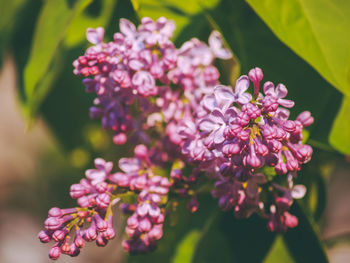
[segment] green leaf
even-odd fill
[[[350,154],[350,120],[350,97],[346,96],[344,96],[342,104],[339,112],[333,124],[333,125],[329,138],[330,143],[337,149],[341,152],[345,154]]]
[[[53,60],[59,46],[64,37],[73,18],[76,13],[82,6],[86,6],[91,0],[70,1],[50,0],[51,1],[46,1],[41,11],[33,38],[32,46],[29,59],[24,72],[24,82],[29,116],[34,115],[33,108],[34,110],[34,105],[33,105],[39,83],[42,81]],[[41,88],[47,89],[51,86],[41,85]],[[35,100],[35,103],[40,103],[39,101]]]
[[[172,260],[172,263],[191,263],[194,255],[195,248],[197,245],[200,239],[201,235],[201,231],[197,230],[199,229],[195,229],[191,231],[180,241],[180,242],[177,247],[175,254],[175,255]]]
[[[223,263],[242,262],[262,262],[272,245],[276,235],[267,230],[266,224],[266,220],[254,215],[247,219],[242,219],[240,220],[235,218],[232,211],[228,212],[219,212],[209,229],[202,238],[196,250],[196,253],[193,262],[204,263],[219,262]]]
[[[247,1],[278,37],[297,54],[307,61],[311,65],[326,79],[335,87],[346,95],[350,95],[350,36],[349,32],[350,24],[350,1],[306,0],[291,0],[287,1],[271,0],[267,1],[255,0],[247,0]]]
[[[0,23],[0,69],[2,65],[2,57],[5,49],[7,48],[9,37],[11,34],[17,17],[16,16],[21,8],[23,8],[25,0],[15,0],[11,1],[1,1],[0,4],[0,18],[1,16]]]
[[[302,205],[301,202],[294,202],[292,207],[291,212],[298,217],[299,223],[297,227],[293,229],[289,229],[285,235],[284,233],[284,240],[288,248],[296,262],[300,263],[315,262],[321,263],[325,262],[329,262],[327,255],[324,249],[323,245],[320,240],[318,231],[317,227],[313,221],[311,216],[307,214]]]
[[[196,0],[188,0],[185,5],[184,2],[175,0],[134,0],[132,2],[136,11],[141,18],[145,16],[151,17],[152,19],[156,19],[162,16],[166,17],[168,19],[174,20],[176,24],[175,37],[181,32],[181,30],[191,22],[191,17],[197,14],[202,12],[202,6],[205,6],[209,8],[213,7],[218,4],[219,0],[206,0],[200,2]],[[192,32],[193,37],[196,37],[196,32]]]
[[[115,5],[117,4],[117,0],[96,0],[86,8],[82,4],[80,7],[76,15],[73,19],[67,33],[64,44],[70,47],[78,44],[85,40],[86,30],[88,28],[104,27],[109,22],[114,10]],[[117,21],[114,22],[117,24]]]
[[[283,263],[293,263],[295,262],[290,253],[284,241],[282,236],[278,236],[275,241],[268,254],[264,260],[263,262],[266,263],[280,263],[281,261],[281,259],[283,259]]]

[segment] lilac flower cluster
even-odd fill
[[[85,242],[96,241],[97,245],[103,246],[117,234],[112,226],[114,205],[119,205],[122,212],[128,215],[125,228],[126,238],[123,242],[124,249],[132,254],[148,252],[156,248],[156,241],[163,236],[163,223],[178,197],[188,199],[187,208],[193,213],[199,209],[197,195],[204,183],[204,176],[215,183],[211,193],[218,201],[219,207],[225,211],[232,210],[236,217],[246,218],[255,213],[266,219],[269,230],[282,232],[297,225],[298,219],[288,212],[295,198],[302,198],[307,190],[303,185],[293,185],[302,164],[310,160],[313,148],[303,143],[303,129],[314,122],[309,112],[303,112],[294,120],[289,119],[289,108],[294,107],[294,102],[286,99],[288,89],[282,84],[275,85],[268,81],[261,85],[263,74],[261,68],[255,68],[237,80],[234,90],[219,83],[219,70],[214,65],[216,58],[230,59],[232,54],[224,45],[220,34],[214,30],[209,37],[209,45],[195,38],[185,42],[178,50],[170,40],[176,25],[172,22],[161,16],[157,21],[145,17],[137,28],[127,19],[120,19],[120,33],[114,34],[114,40],[108,43],[103,42],[104,29],[87,29],[87,39],[94,45],[73,63],[75,74],[84,77],[83,81],[87,92],[95,92],[97,96],[90,110],[91,118],[102,117],[102,127],[114,131],[113,141],[117,144],[129,143],[134,146],[134,157],[119,159],[119,172],[112,173],[113,164],[99,158],[95,160],[96,169],[86,170],[86,178],[71,186],[70,193],[72,198],[77,199],[78,207],[66,209],[52,208],[45,223],[45,229],[38,234],[42,242],[56,241],[49,253],[50,258],[57,259],[61,253],[76,256]],[[72,243],[70,237],[75,231],[75,236]],[[248,93],[250,85],[253,89]]]
[[[248,217],[255,212],[264,217],[270,218],[269,226],[270,230],[286,230],[286,227],[292,227],[297,225],[296,218],[287,212],[292,203],[293,197],[301,198],[303,195],[292,195],[299,189],[298,193],[302,192],[303,186],[293,186],[293,181],[302,164],[310,160],[312,153],[312,148],[302,143],[302,134],[303,128],[313,124],[313,119],[308,111],[304,112],[299,115],[296,120],[289,120],[289,112],[286,108],[294,107],[294,102],[284,99],[287,94],[287,89],[283,84],[279,84],[275,87],[273,83],[268,81],[263,84],[263,94],[259,93],[260,83],[263,77],[262,69],[254,68],[249,72],[249,76],[242,76],[237,80],[234,92],[230,87],[218,85],[212,94],[205,96],[192,116],[184,118],[179,128],[179,133],[182,138],[182,153],[186,155],[191,162],[209,173],[215,173],[216,181],[213,196],[219,199],[219,206],[224,210],[233,209],[237,217]],[[270,182],[263,172],[269,167],[274,168],[276,176],[287,175],[285,181],[287,189]],[[260,193],[263,185],[269,185],[269,191],[273,201],[269,204],[270,208],[270,213],[264,208],[264,203],[260,198]],[[252,81],[254,88],[254,96],[246,92]]]

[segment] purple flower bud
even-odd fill
[[[84,234],[83,237],[86,241],[90,242],[96,239],[97,237],[96,227],[94,223],[92,223],[90,227],[87,229],[86,229]]]
[[[59,219],[55,217],[50,217],[46,219],[44,225],[45,223],[45,228],[48,230],[55,230],[59,229],[62,224],[62,220]]]
[[[275,167],[275,170],[278,175],[286,174],[288,171],[286,164],[282,161],[281,161],[277,163]]]
[[[96,240],[96,242],[97,246],[102,247],[106,246],[108,242],[108,240],[104,238],[101,234],[99,234]]]
[[[135,157],[142,159],[143,159],[147,158],[148,154],[148,150],[146,146],[142,144],[138,145],[137,145],[134,150]]]
[[[239,144],[233,143],[229,143],[231,144],[227,144],[223,146],[222,151],[225,156],[229,157],[236,154],[240,152],[241,148],[240,148]]]
[[[39,232],[38,237],[42,243],[47,243],[51,241],[51,236],[50,232],[46,230],[43,230]]]
[[[96,187],[97,192],[102,193],[106,192],[108,189],[108,183],[104,182],[98,182],[100,183],[96,184],[95,189]]]
[[[287,227],[292,228],[296,227],[298,224],[298,218],[296,216],[289,214],[291,213],[285,212],[284,213],[285,223]]]
[[[298,121],[301,122],[304,127],[306,127],[310,125],[314,122],[314,118],[312,117],[310,112],[309,111],[305,111],[300,114],[299,115],[297,118]]]
[[[80,184],[73,184],[70,188],[70,193],[71,197],[75,199],[79,198],[83,196],[87,193],[86,188]]]
[[[283,129],[288,132],[291,133],[293,133],[295,131],[296,127],[295,122],[291,120],[288,120],[284,122],[283,125]]]
[[[126,143],[127,139],[127,137],[125,133],[120,133],[116,134],[113,138],[113,142],[118,145],[121,145]]]
[[[97,196],[96,201],[97,206],[103,209],[105,209],[109,206],[110,202],[110,195],[109,195],[106,193],[102,193]]]
[[[150,240],[158,240],[162,237],[163,233],[163,228],[162,224],[156,224],[158,225],[154,225],[152,229],[149,231],[148,236]]]
[[[80,206],[84,208],[88,207],[90,206],[89,199],[87,196],[83,196],[79,198],[78,197],[77,202],[79,205]]]
[[[94,218],[96,225],[97,231],[102,232],[106,230],[108,226],[106,221],[102,219],[100,215],[98,214],[97,213],[94,217]]]
[[[80,230],[76,231],[75,239],[74,240],[74,244],[77,246],[75,247],[82,248],[83,248],[85,244],[84,238],[83,240]]]
[[[54,207],[50,209],[48,213],[48,216],[51,217],[61,217],[62,213],[61,209],[57,207]]]
[[[143,218],[139,223],[139,226],[138,227],[139,231],[143,232],[147,232],[150,231],[150,230],[152,226],[152,225],[149,219],[146,217],[147,218]]]
[[[63,241],[61,240],[65,239],[66,236],[68,232],[66,229],[62,229],[64,230],[57,230],[53,233],[52,237],[56,242]]]
[[[248,74],[250,80],[253,82],[254,86],[254,97],[257,98],[259,93],[259,88],[260,82],[263,78],[263,73],[261,69],[257,67],[252,69],[251,69]]]
[[[138,222],[137,216],[133,215],[134,216],[129,217],[127,221],[127,226],[130,228],[134,229],[138,227],[139,224],[139,220]]]
[[[192,213],[196,212],[198,210],[199,206],[199,204],[195,195],[191,198],[191,199],[187,204],[187,209]]]
[[[80,253],[80,248],[79,248],[74,244],[76,243],[72,243],[70,246],[70,250],[69,254],[71,257],[75,257],[79,255]]]
[[[173,169],[172,171],[171,169],[170,176],[174,181],[180,181],[182,178],[182,171],[178,169]]]
[[[54,246],[50,249],[49,254],[50,259],[55,260],[57,260],[59,257],[61,253],[61,251],[60,247],[56,246]]]

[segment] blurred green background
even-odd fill
[[[101,129],[100,122],[89,120],[88,109],[94,97],[85,93],[80,78],[72,74],[72,63],[88,46],[85,36],[86,28],[102,26],[106,28],[105,41],[111,40],[121,18],[127,18],[137,24],[141,17],[149,16],[155,19],[163,15],[177,23],[174,41],[177,47],[192,37],[196,37],[206,42],[211,31],[215,29],[221,32],[234,57],[231,61],[218,63],[223,83],[232,84],[240,74],[247,74],[250,68],[257,66],[263,68],[265,80],[284,83],[289,91],[288,97],[296,102],[292,117],[304,110],[312,111],[315,122],[307,132],[307,143],[314,147],[314,159],[300,172],[299,182],[308,185],[306,198],[293,206],[293,212],[298,215],[301,224],[295,229],[289,230],[284,236],[268,233],[264,221],[254,216],[247,220],[236,220],[231,213],[220,213],[215,200],[206,194],[200,196],[201,207],[195,215],[191,215],[180,202],[177,212],[168,218],[165,231],[157,251],[149,255],[128,257],[121,249],[123,220],[117,219],[118,237],[105,248],[97,248],[93,243],[84,249],[78,258],[60,257],[59,262],[285,262],[350,262],[350,196],[348,190],[350,186],[349,165],[350,139],[350,1],[302,0],[281,1],[277,0],[131,0],[0,0],[0,111],[0,157],[1,179],[0,188],[0,262],[48,262],[47,254],[48,246],[40,244],[36,237],[51,206],[69,207],[75,205],[69,196],[69,186],[82,178],[85,169],[92,167],[93,159],[100,156],[114,162],[131,151],[127,147],[113,146],[111,134]]]

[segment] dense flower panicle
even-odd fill
[[[113,227],[113,206],[118,204],[126,217],[124,249],[133,254],[149,252],[156,248],[157,242],[163,235],[163,225],[166,216],[177,203],[172,196],[187,198],[187,209],[194,214],[199,208],[198,195],[204,176],[214,182],[211,193],[218,201],[218,206],[225,211],[232,211],[237,218],[246,218],[255,213],[267,220],[268,230],[283,232],[298,225],[298,219],[288,212],[295,199],[305,196],[306,188],[302,185],[294,185],[294,181],[302,165],[311,159],[313,148],[303,143],[303,129],[314,122],[309,111],[302,112],[294,121],[289,119],[289,109],[294,106],[294,102],[286,98],[288,91],[283,84],[275,85],[269,81],[262,83],[263,71],[257,66],[238,79],[234,89],[219,82],[220,73],[214,65],[215,59],[230,59],[233,55],[224,46],[220,33],[213,31],[208,38],[209,45],[195,38],[185,42],[178,50],[170,40],[176,25],[162,16],[155,21],[146,16],[138,27],[125,19],[120,20],[120,32],[114,34],[113,42],[103,43],[104,28],[87,29],[87,39],[93,45],[73,63],[75,74],[84,77],[83,81],[87,92],[97,93],[90,111],[91,118],[101,118],[103,128],[114,131],[113,143],[118,144],[130,143],[134,145],[141,141],[134,149],[134,157],[122,157],[118,163],[120,171],[112,172],[113,164],[98,157],[95,161],[95,169],[87,170],[84,178],[70,188],[70,196],[77,201],[78,207],[66,209],[52,208],[45,222],[45,229],[37,235],[42,243],[55,242],[49,252],[50,259],[57,259],[61,253],[76,257],[87,242],[95,241],[98,246],[104,246],[117,235]]]

